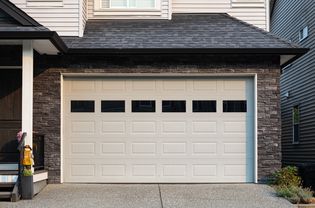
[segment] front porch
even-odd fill
[[[19,184],[22,170],[19,166],[21,163],[21,156],[17,149],[18,146],[23,147],[28,144],[33,150],[35,165],[30,167],[33,175],[34,189],[35,194],[45,185],[49,174],[45,171],[44,158],[44,135],[40,135],[33,131],[33,89],[34,67],[34,54],[40,54],[55,55],[66,50],[66,46],[56,32],[51,31],[41,25],[10,2],[0,2],[0,15],[1,19],[0,24],[0,48],[1,52],[0,61],[0,199],[4,198],[14,200],[18,200],[20,196],[19,189]],[[19,131],[23,132],[23,140],[19,143],[16,136]]]
[[[2,53],[0,60],[1,88],[0,93],[0,121],[1,125],[0,132],[0,199],[10,199],[14,202],[20,198],[19,185],[21,174],[19,167],[21,163],[21,156],[17,149],[19,145],[23,146],[28,145],[33,149],[34,161],[34,165],[31,169],[33,173],[34,191],[36,195],[47,183],[48,173],[45,169],[44,160],[44,136],[33,131],[33,87],[34,65],[34,53],[39,53],[33,48],[34,40],[0,40],[0,46]],[[16,134],[20,131],[24,133],[23,141],[18,142]]]

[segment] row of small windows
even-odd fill
[[[156,100],[132,100],[132,112],[137,113],[151,113],[156,112]],[[162,100],[162,112],[169,113],[182,113],[186,112],[186,100]],[[192,111],[198,113],[198,112],[203,113],[217,112],[217,102],[213,100],[195,100],[191,102],[193,103]],[[125,112],[125,100],[107,100],[105,101],[101,101],[101,112],[108,113]],[[87,100],[72,100],[71,103],[71,112],[75,113],[90,112],[90,113],[95,112],[95,101]],[[247,112],[247,102],[243,100],[238,101],[223,101],[223,112]]]

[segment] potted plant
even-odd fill
[[[22,173],[21,180],[21,195],[23,199],[32,199],[34,194],[33,181],[33,174],[31,169],[27,169],[25,168]]]
[[[23,166],[23,170],[21,176],[21,195],[23,199],[32,199],[34,194],[33,179],[33,173],[31,168],[33,163],[33,158],[31,146],[27,145],[25,147],[24,145],[23,160],[22,162]]]

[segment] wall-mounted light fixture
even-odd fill
[[[285,93],[284,96],[286,99],[290,98],[290,92],[289,91]]]

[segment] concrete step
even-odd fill
[[[3,175],[18,175],[18,170],[0,170],[0,176]]]
[[[15,184],[14,182],[0,182],[0,188],[13,188]]]
[[[11,199],[12,193],[13,192],[0,192],[0,199]]]

